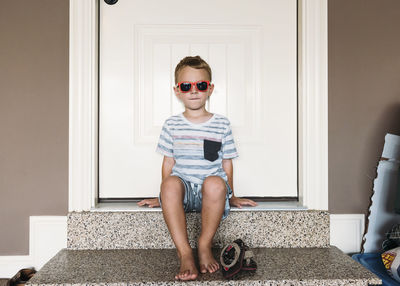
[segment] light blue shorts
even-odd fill
[[[202,185],[196,184],[189,182],[178,176],[177,177],[183,182],[185,189],[185,194],[183,202],[184,210],[186,212],[201,212],[202,204],[202,193],[201,191]],[[228,215],[230,211],[230,207],[229,200],[232,196],[232,191],[228,183],[225,181],[227,189],[224,212],[222,218],[223,221]],[[161,194],[160,192],[159,197],[160,206],[162,206],[161,198]]]

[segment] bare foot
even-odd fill
[[[212,273],[216,271],[220,268],[219,263],[215,260],[211,250],[211,246],[205,245],[201,245],[199,241],[198,256],[199,256],[200,272],[203,273],[208,273],[206,272]]]
[[[175,279],[182,280],[194,280],[196,279],[198,275],[198,271],[194,261],[193,255],[191,254],[189,255],[185,255],[180,258],[180,271],[175,277]]]

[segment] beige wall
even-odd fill
[[[68,194],[68,0],[13,0],[2,2],[0,8],[0,170],[0,255],[28,255],[28,220],[30,215],[66,215]],[[385,133],[390,132],[400,135],[400,39],[398,32],[400,25],[400,0],[329,0],[329,202],[329,208],[332,213],[366,213],[377,161],[380,155]]]
[[[376,167],[382,151],[385,133],[400,134],[400,0],[328,0],[329,64],[329,102],[329,210],[333,213],[363,213],[367,211],[374,179],[376,175]]]
[[[0,6],[0,194],[0,255],[27,255],[29,239],[29,215],[66,215],[68,199],[68,100],[69,0],[3,0]]]

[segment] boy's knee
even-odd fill
[[[183,195],[184,191],[182,184],[179,178],[175,176],[171,176],[165,179],[164,179],[161,185],[161,195],[164,196],[172,195],[174,196],[179,195]]]
[[[212,197],[216,199],[222,197],[224,198],[226,194],[227,190],[225,182],[221,177],[217,176],[210,176],[205,179],[203,183],[202,192],[203,196],[208,196]]]

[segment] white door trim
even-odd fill
[[[301,204],[310,209],[328,210],[328,145],[327,136],[328,132],[327,81],[327,0],[299,0],[300,21],[299,48],[299,172],[299,196]],[[98,0],[70,0],[70,52],[69,125],[69,211],[88,211],[96,206],[98,183],[97,172],[98,152],[97,148],[98,132],[98,110],[97,89],[98,83],[97,60],[97,40],[98,24],[97,17],[98,5]]]
[[[98,96],[97,47],[97,0],[70,0],[70,33],[69,78],[69,205],[69,211],[79,211],[88,210],[95,205],[98,186],[97,170],[98,154],[97,150],[98,126]]]
[[[299,123],[298,127],[299,133],[299,143],[298,147],[299,161],[299,198],[301,203],[310,209],[328,210],[328,80],[327,43],[328,39],[327,22],[327,0],[299,0],[299,50],[298,54],[299,60],[298,78],[299,90]]]

